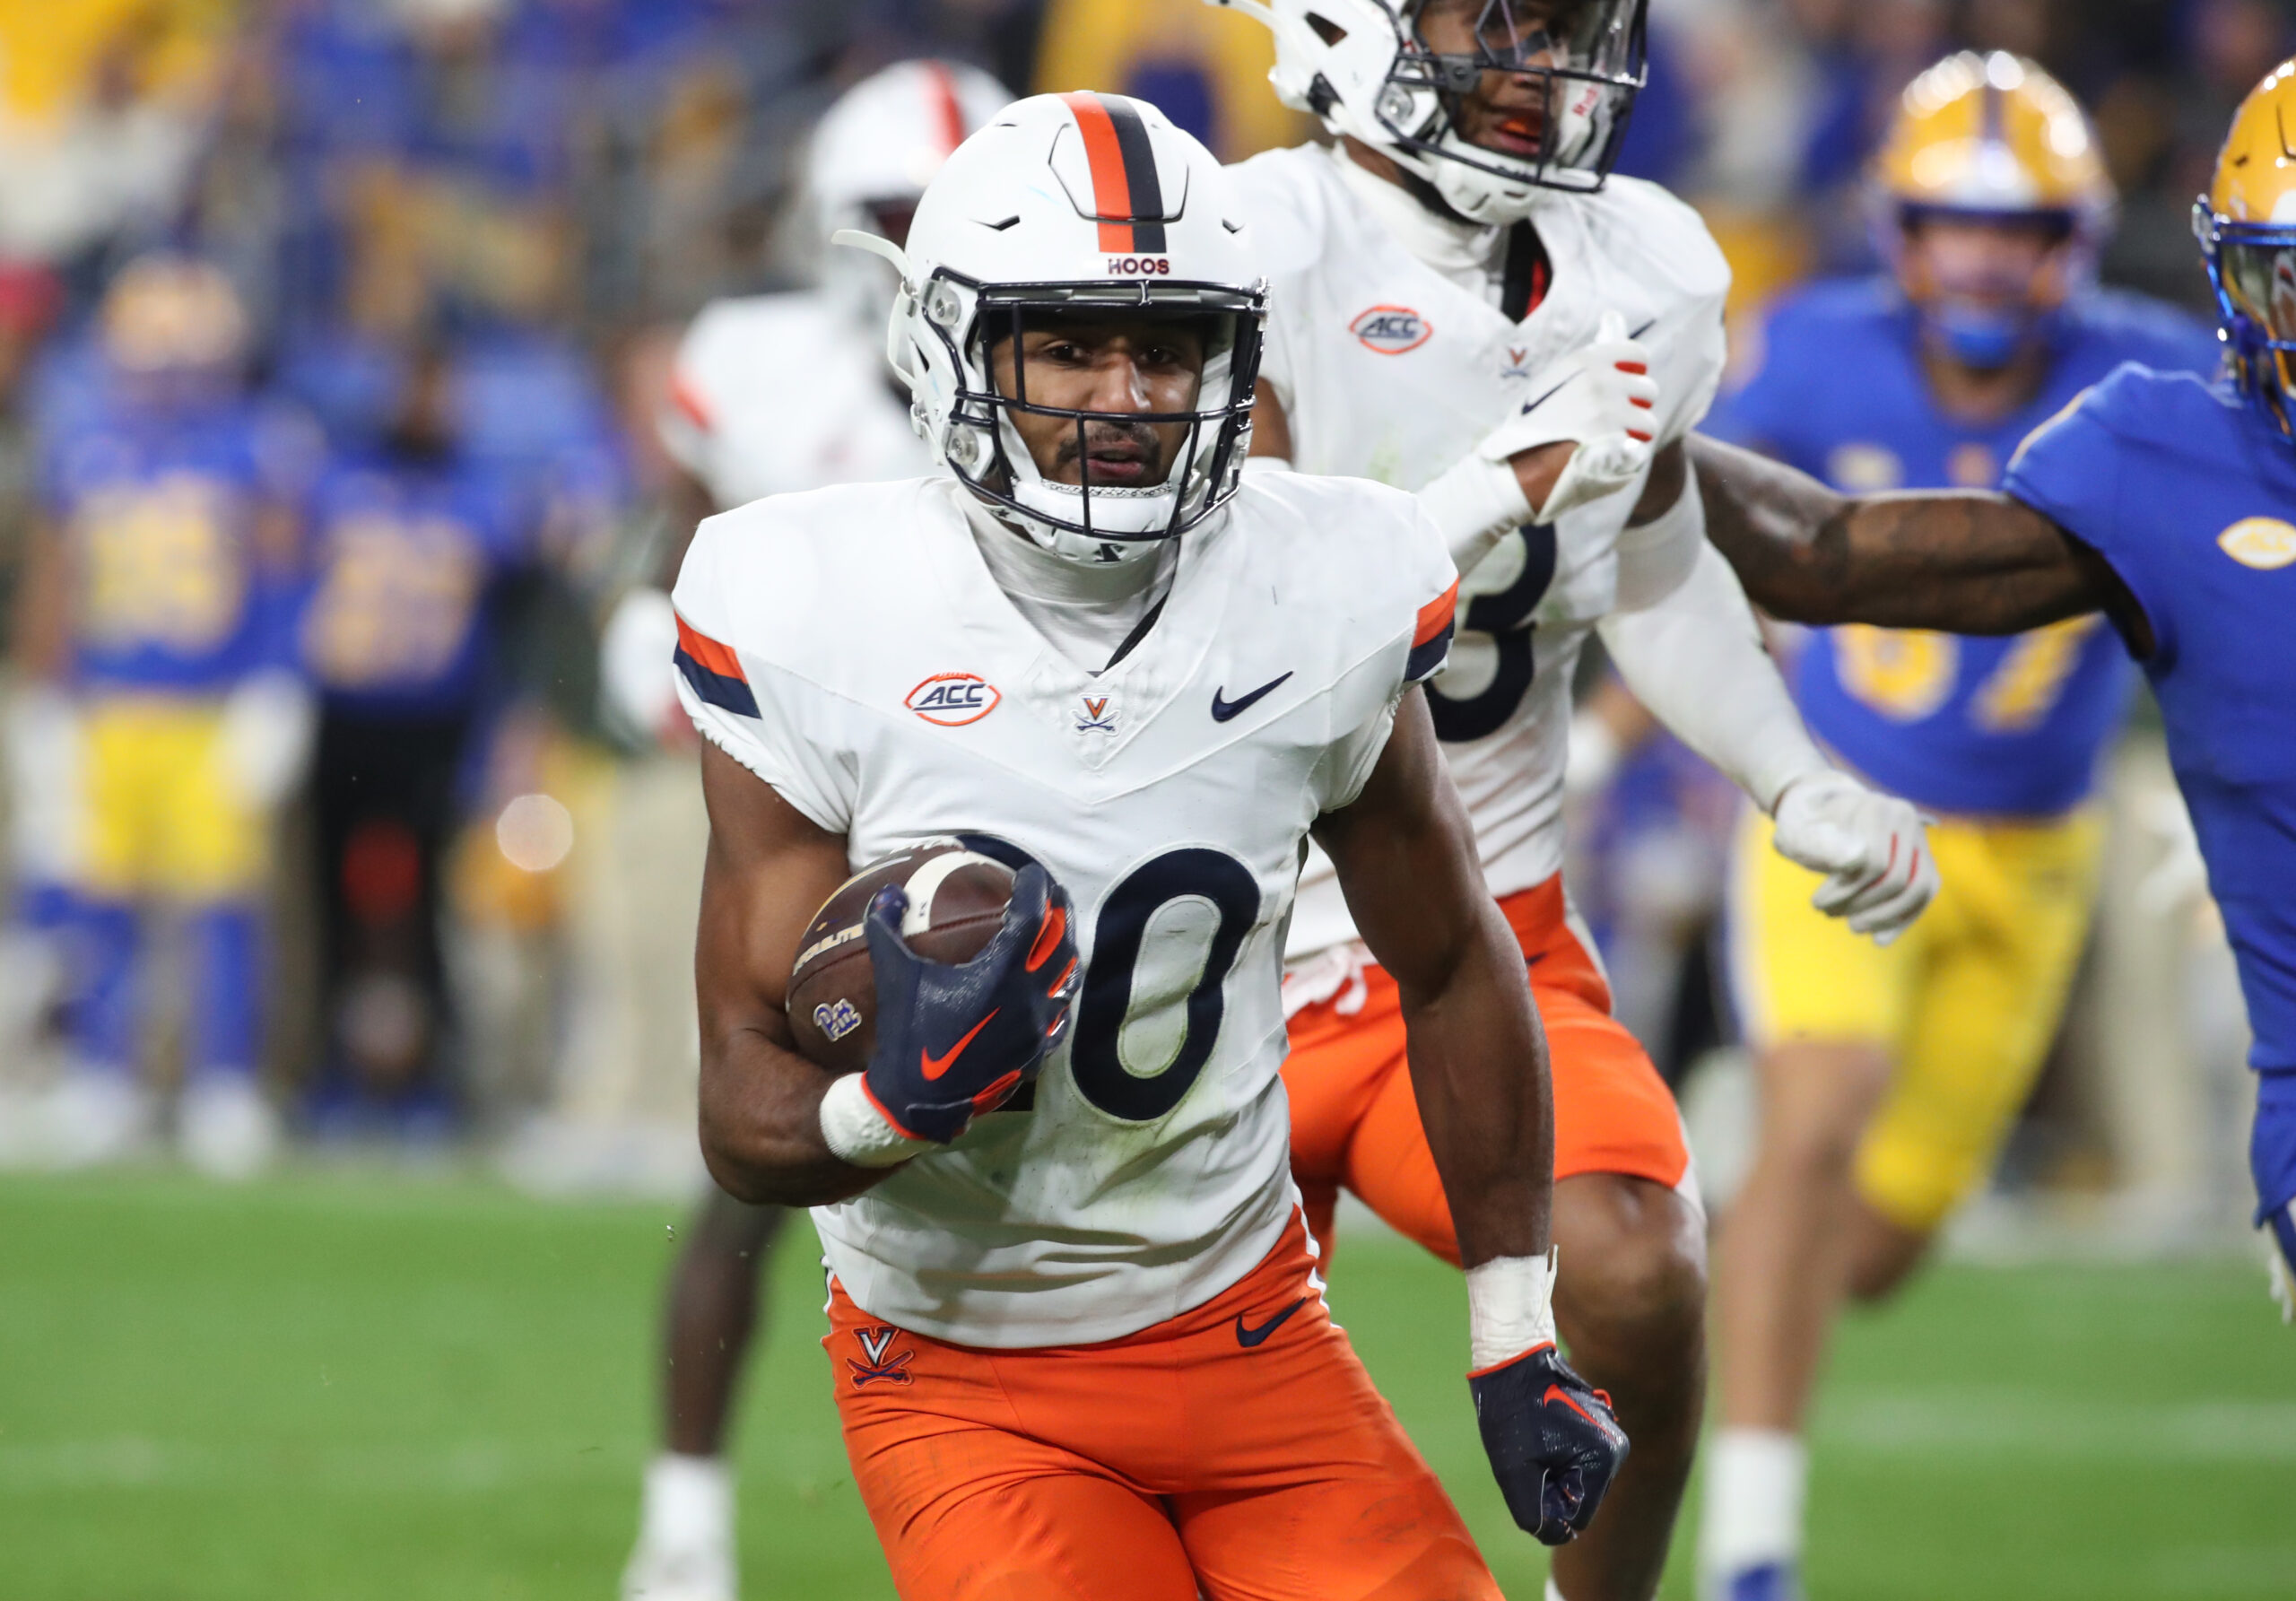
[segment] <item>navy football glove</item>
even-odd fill
[[[1065,1031],[1076,987],[1077,956],[1068,899],[1040,866],[1031,864],[1020,870],[1000,928],[973,959],[960,965],[929,961],[911,952],[899,932],[908,897],[896,886],[878,892],[864,920],[877,995],[875,1043],[863,1079],[877,1110],[904,1136],[946,1144],[963,1134],[975,1116],[995,1109],[1036,1075],[1045,1055]]]
[[[1567,1544],[1587,1527],[1629,1452],[1629,1441],[1614,1418],[1607,1394],[1592,1388],[1563,1362],[1553,1344],[1543,1344],[1496,1368],[1469,1375],[1481,1436],[1507,1505],[1518,1526],[1551,1547]]]

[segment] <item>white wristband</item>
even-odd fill
[[[850,1074],[833,1080],[821,1104],[820,1127],[826,1144],[833,1154],[851,1165],[866,1168],[889,1168],[933,1147],[931,1142],[908,1138],[898,1132],[866,1096],[861,1074]]]
[[[1544,1344],[1557,1341],[1551,1301],[1560,1252],[1552,1248],[1545,1257],[1500,1257],[1467,1270],[1471,1346],[1470,1372],[1479,1374],[1503,1365]]]
[[[1506,460],[1492,461],[1476,453],[1471,453],[1418,492],[1422,507],[1445,539],[1456,568],[1463,574],[1473,570],[1502,535],[1533,519],[1533,510],[1512,466]]]

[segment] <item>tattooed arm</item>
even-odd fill
[[[2096,610],[2106,612],[2140,658],[2152,651],[2152,629],[2135,596],[2102,557],[2040,514],[2006,495],[1945,491],[1847,498],[1788,466],[1704,437],[1692,436],[1690,448],[1706,504],[1709,537],[1735,568],[1752,600],[1783,620],[1820,624],[1850,622],[1986,635],[2012,634]]]

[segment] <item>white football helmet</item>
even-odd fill
[[[1149,104],[1118,96],[1083,92],[1034,97],[1010,106],[952,154],[919,202],[905,250],[879,237],[841,232],[838,241],[870,249],[893,262],[902,280],[888,328],[888,360],[913,396],[913,422],[941,461],[999,517],[1045,548],[1082,561],[1135,560],[1202,523],[1234,494],[1248,450],[1266,291],[1245,243],[1242,216],[1225,172],[1212,153]],[[993,340],[1019,335],[1028,318],[1094,313],[1186,322],[1201,334],[1206,360],[1191,411],[1117,414],[1052,407],[1029,400],[1023,363],[1017,396],[999,393],[989,372]],[[1019,413],[1073,418],[1080,437],[1089,422],[1187,424],[1187,437],[1164,483],[1132,489],[1047,481],[1011,421]]]
[[[1529,216],[1543,188],[1587,192],[1602,188],[1619,154],[1636,97],[1647,81],[1647,0],[1206,0],[1255,16],[1274,30],[1277,57],[1270,79],[1285,105],[1318,115],[1335,135],[1351,135],[1382,152],[1432,187],[1444,204],[1469,221],[1488,224],[1511,223]],[[1468,143],[1458,131],[1457,102],[1475,89],[1485,72],[1539,80],[1545,98],[1536,155],[1514,156]],[[1421,35],[1422,15],[1437,4],[1464,7],[1477,45],[1473,53],[1437,53]]]
[[[995,78],[980,68],[959,62],[919,58],[892,64],[855,84],[831,106],[815,126],[806,153],[804,185],[822,241],[841,230],[861,230],[898,239],[926,188],[952,152],[1015,98]],[[830,274],[832,289],[850,290],[853,313],[874,325],[887,315],[895,288],[891,275],[878,262],[848,258],[846,267]]]

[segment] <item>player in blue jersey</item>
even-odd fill
[[[1796,695],[1812,732],[1867,780],[1936,814],[1930,834],[1944,886],[1928,916],[1887,949],[1853,938],[1808,904],[1817,879],[1771,849],[1768,820],[1750,815],[1732,872],[1733,971],[1742,1022],[1756,1056],[1764,1116],[1753,1167],[1725,1223],[1715,1262],[1722,1423],[1712,1449],[1701,1540],[1705,1592],[1731,1600],[1775,1595],[1798,1560],[1805,1456],[1801,1439],[1829,1328],[1845,1294],[1874,1300],[1902,1283],[1951,1213],[1984,1182],[2045,1061],[2092,921],[2105,828],[2093,795],[2100,753],[2126,704],[2134,674],[2109,630],[2093,614],[1997,639],[1848,624],[1814,632],[1798,653]],[[1994,489],[2022,439],[2124,362],[2212,372],[2220,362],[2213,334],[2166,306],[2093,287],[2093,262],[2109,228],[2116,197],[2081,108],[2038,66],[2011,56],[1967,53],[1942,61],[1907,88],[1871,178],[1876,231],[1889,270],[1875,278],[1821,285],[1787,300],[1771,317],[1751,373],[1705,426],[1853,493],[1905,488]]]
[[[2145,670],[2165,719],[2170,757],[2192,818],[2242,979],[2260,1091],[2251,1153],[2260,1223],[2273,1231],[2283,1300],[2296,1263],[2296,171],[2281,129],[2296,126],[2296,60],[2278,67],[2242,104],[2196,218],[2232,360],[2220,382],[2126,365],[2031,436],[2011,465],[2002,492],[1842,497],[1786,467],[1711,440],[1697,447],[1713,535],[1761,604],[1787,619],[2008,634],[2101,610]]]
[[[82,961],[71,1031],[75,1065],[42,1109],[39,1138],[48,1161],[68,1164],[114,1158],[140,1147],[155,1129],[156,1106],[136,1076],[151,1006],[146,969],[155,913],[180,921],[187,1075],[175,1122],[186,1156],[208,1172],[239,1177],[263,1165],[275,1146],[276,1121],[257,1087],[263,1003],[260,909],[268,871],[268,813],[294,779],[308,744],[309,700],[292,665],[292,619],[299,595],[300,501],[315,447],[302,426],[250,399],[241,386],[248,321],[230,285],[212,265],[156,255],[126,266],[106,295],[85,381],[56,398],[40,446],[40,514],[22,594],[17,658],[28,679],[64,688],[80,705],[79,806],[73,876]]]
[[[367,438],[347,424],[338,457],[312,495],[309,525],[313,590],[300,639],[321,706],[314,777],[322,903],[326,909],[328,1052],[313,1107],[323,1131],[378,1125],[413,1133],[439,1128],[450,1110],[440,1067],[448,991],[439,943],[441,865],[462,810],[460,791],[470,745],[500,682],[493,643],[507,585],[531,557],[532,500],[514,478],[466,449],[457,410],[457,371],[446,349],[427,345],[396,364],[396,396]]]

